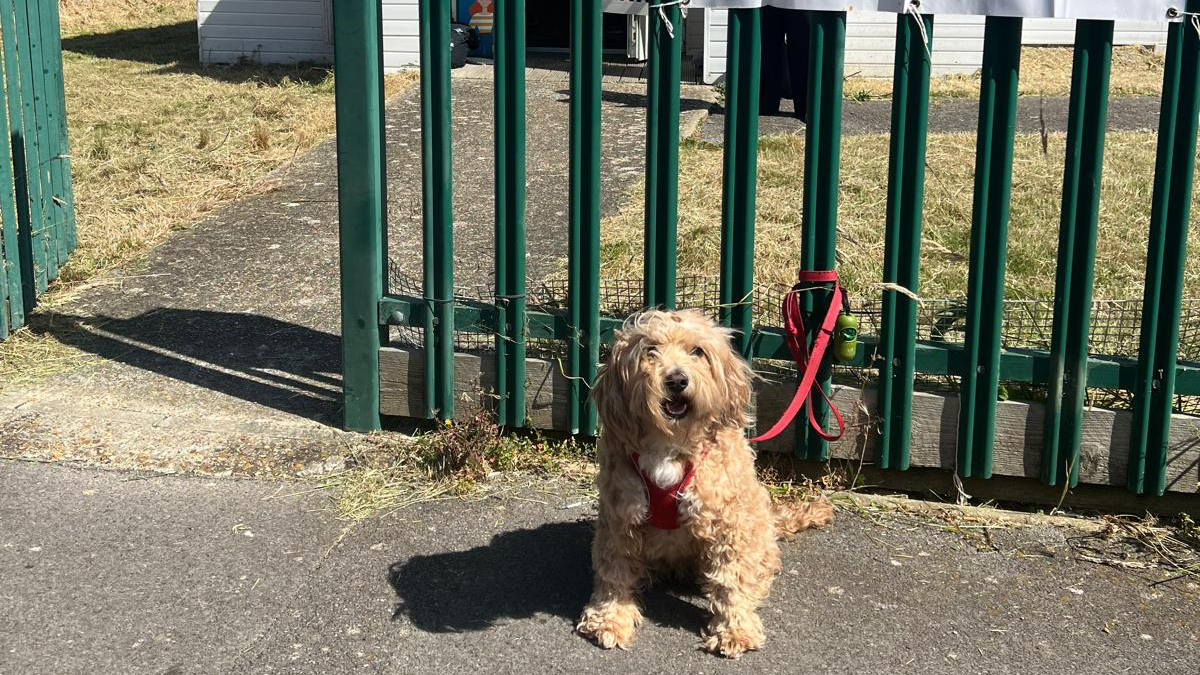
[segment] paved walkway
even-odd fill
[[[190,229],[175,233],[139,266],[109,274],[74,300],[43,314],[32,327],[97,358],[35,386],[7,387],[0,396],[0,445],[4,455],[77,460],[117,467],[275,475],[333,466],[364,439],[340,432],[340,363],[335,143],[329,140],[272,175],[271,190],[227,205]],[[456,279],[461,286],[490,287],[493,272],[493,165],[491,69],[457,70],[453,84],[455,252]],[[534,276],[554,270],[567,245],[567,92],[564,82],[549,75],[528,84],[528,267]],[[421,266],[419,95],[415,86],[387,107],[390,258],[396,272],[419,278]],[[644,158],[644,84],[609,82],[603,91],[602,214],[614,213],[627,189],[641,174]],[[684,125],[697,128],[713,95],[709,87],[684,87]]]
[[[876,522],[844,510],[828,530],[809,532],[784,547],[784,565],[763,616],[769,641],[764,651],[730,662],[697,651],[698,633],[706,621],[705,606],[692,587],[655,588],[646,597],[646,622],[631,650],[604,652],[572,634],[572,622],[589,594],[590,499],[567,484],[538,481],[491,499],[427,503],[363,524],[336,544],[343,526],[328,515],[327,496],[301,485],[243,480],[157,477],[0,462],[0,671],[3,675],[292,673],[523,673],[879,673],[949,675],[1061,672],[1189,675],[1200,671],[1200,587],[1184,580],[1155,584],[1168,573],[1158,570],[1121,570],[1079,561],[1076,549],[1099,541],[1077,531],[1043,527],[990,530],[990,546],[976,522],[967,539],[934,523],[882,514]]]

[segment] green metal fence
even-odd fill
[[[1051,485],[1078,482],[1082,423],[1088,387],[1132,391],[1134,406],[1127,487],[1140,494],[1162,495],[1166,487],[1167,441],[1175,395],[1200,395],[1200,364],[1178,362],[1179,319],[1200,100],[1200,31],[1184,21],[1169,24],[1139,358],[1088,354],[1088,330],[1114,21],[1081,19],[1077,24],[1062,204],[1057,282],[1049,350],[1002,349],[1003,296],[1022,19],[988,16],[985,27],[965,334],[962,344],[919,339],[917,327],[922,207],[934,16],[898,14],[886,211],[884,285],[878,336],[864,336],[851,366],[878,371],[879,465],[900,471],[909,468],[914,382],[918,375],[955,375],[961,382],[956,465],[961,476],[987,478],[992,474],[996,411],[1002,381],[1047,386],[1042,480]],[[600,312],[599,223],[601,60],[601,0],[571,0],[570,157],[567,302],[563,312],[528,307],[524,271],[524,0],[498,2],[495,27],[496,263],[493,304],[454,298],[448,2],[420,3],[423,156],[424,278],[421,295],[390,293],[387,288],[379,0],[341,0],[334,5],[338,113],[346,427],[366,431],[380,428],[379,350],[388,343],[387,326],[423,327],[426,417],[449,420],[455,413],[454,335],[461,332],[495,335],[496,412],[506,428],[526,426],[525,355],[531,340],[565,342],[569,432],[594,436],[597,418],[587,395],[604,344],[623,319]],[[735,329],[736,347],[748,358],[789,360],[780,329],[754,323],[754,232],[761,9],[734,9],[729,12],[719,320]],[[665,22],[679,26],[679,5],[651,12],[646,144],[644,306],[672,308],[676,302],[675,250],[679,130],[680,40],[672,39]],[[802,234],[797,266],[815,270],[834,268],[836,250],[845,12],[812,12]],[[796,434],[796,456],[818,460],[828,456],[827,443],[803,429]]]
[[[0,341],[22,326],[48,284],[55,280],[76,244],[57,0],[0,0],[0,46],[3,69],[3,95],[0,100],[0,219]]]

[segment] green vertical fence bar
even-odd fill
[[[34,291],[27,295],[27,308],[31,309],[33,298],[47,289],[47,272],[45,230],[45,213],[39,167],[41,160],[38,154],[39,144],[33,90],[33,76],[31,69],[30,33],[25,0],[4,0],[12,6],[14,23],[12,31],[5,31],[6,35],[13,36],[17,53],[19,81],[18,88],[22,110],[21,147],[23,155],[17,163],[15,169],[26,193],[28,213],[23,223],[26,232],[25,236],[29,250],[28,263]]]
[[[650,40],[648,71],[644,271],[644,300],[646,306],[673,309],[676,301],[676,245],[681,48],[684,29],[679,5],[670,5],[649,13]]]
[[[995,412],[998,390],[1008,224],[1009,216],[1022,22],[1022,18],[990,16],[986,18],[977,141],[971,240],[969,258],[965,369],[962,373],[958,442],[958,471],[961,476],[988,478],[992,472]]]
[[[23,325],[24,307],[18,240],[14,185],[13,181],[9,125],[9,111],[6,97],[0,97],[0,341]],[[6,70],[9,66],[7,59],[2,59],[2,64]]]
[[[426,398],[429,416],[450,419],[454,416],[454,344],[453,231],[451,136],[451,91],[449,29],[450,15],[448,2],[430,1],[419,4],[421,64],[422,167],[423,177],[424,295],[431,310],[426,325]]]
[[[438,47],[432,42],[436,37],[429,35],[434,3],[425,2],[418,4],[421,118],[422,222],[422,292],[425,304],[423,335],[424,389],[425,417],[436,418],[438,414],[437,360],[436,355],[435,308],[431,302],[434,297],[436,209],[442,204],[435,195],[435,150],[438,146],[434,136],[439,121],[435,119],[434,99],[437,92],[436,85],[442,80],[432,61],[432,50]]]
[[[60,245],[61,234],[59,222],[60,208],[56,199],[57,187],[53,168],[57,134],[50,133],[55,124],[52,110],[54,106],[47,83],[49,72],[46,56],[48,45],[47,35],[48,21],[43,20],[45,0],[26,0],[31,36],[32,65],[34,82],[35,110],[38,116],[38,148],[40,160],[39,171],[43,186],[43,204],[46,230],[45,237],[47,249],[47,275],[50,282],[56,278],[61,261],[65,258]]]
[[[1044,439],[1042,457],[1042,480],[1051,486],[1067,480],[1072,487],[1078,483],[1078,468],[1086,390],[1089,327],[1097,231],[1114,22],[1079,20],[1076,25],[1071,94],[1069,107],[1053,320],[1050,369],[1044,423]]]
[[[723,182],[720,295],[720,322],[735,329],[735,347],[746,359],[752,358],[751,341],[754,317],[753,294],[755,203],[758,138],[758,116],[761,70],[761,9],[733,9],[728,14]]]
[[[31,233],[31,202],[28,190],[24,117],[25,106],[22,94],[18,43],[16,30],[14,0],[0,0],[0,41],[5,66],[4,75],[4,91],[8,114],[8,133],[6,139],[11,152],[2,159],[7,163],[11,159],[12,174],[15,200],[16,230],[15,237],[8,242],[16,262],[16,273],[19,278],[19,291],[14,291],[10,298],[17,298],[21,302],[12,304],[10,310],[15,318],[18,311],[22,317],[33,309],[36,293],[36,286]],[[9,274],[13,274],[13,268],[8,269]]]
[[[590,386],[595,380],[599,358],[599,258],[602,61],[602,0],[571,0],[571,45],[569,151],[570,159],[569,198],[568,306],[571,335],[568,341],[569,423],[571,433],[595,436],[597,423],[595,405],[589,400]]]
[[[384,238],[386,211],[383,190],[384,165],[382,128],[383,100],[381,88],[382,56],[378,37],[380,28],[379,4],[374,0],[340,0],[334,4],[335,91],[339,212],[340,281],[341,285],[344,425],[349,430],[368,431],[380,429],[379,400],[379,351],[387,338],[387,328],[379,322],[378,303],[384,292]]]
[[[67,151],[60,146],[60,117],[62,109],[61,93],[55,73],[57,65],[56,50],[59,43],[59,31],[56,8],[58,0],[36,0],[41,41],[39,53],[41,68],[40,88],[45,107],[46,126],[43,141],[46,145],[44,155],[46,163],[43,170],[50,188],[47,203],[51,216],[48,225],[53,238],[52,252],[56,255],[55,262],[58,269],[65,264],[70,251],[67,240],[67,205],[61,157]]]
[[[897,23],[885,235],[884,280],[918,294],[920,252],[929,98],[930,59],[934,19],[932,15],[915,16],[904,14],[897,17]],[[880,356],[879,413],[881,418],[879,460],[880,468],[906,470],[910,465],[911,419],[916,354],[917,304],[913,298],[894,289],[885,289],[883,293],[880,335]]]
[[[44,82],[46,69],[43,56],[45,35],[40,13],[41,0],[24,0],[29,32],[30,72],[32,83],[30,91],[33,101],[35,120],[36,142],[34,147],[37,158],[36,169],[39,183],[42,214],[41,231],[42,240],[45,248],[44,257],[47,281],[52,281],[57,277],[59,264],[57,227],[53,196],[54,188],[50,169],[52,153],[51,149],[49,108]]]
[[[48,0],[50,11],[50,24],[54,27],[51,35],[52,63],[51,69],[54,76],[52,86],[58,101],[58,118],[57,128],[51,131],[56,134],[58,152],[55,159],[61,173],[60,196],[64,201],[65,218],[64,223],[64,243],[68,254],[77,248],[77,237],[73,193],[73,179],[71,171],[70,151],[61,37],[59,31],[60,19],[58,2]]]
[[[496,369],[497,417],[501,424],[515,428],[525,425],[525,340],[526,312],[525,247],[525,0],[507,0],[496,4],[494,29],[495,51],[495,245],[496,299],[498,317]]]
[[[811,18],[808,87],[808,122],[805,140],[801,268],[807,270],[830,270],[835,268],[843,79],[846,14],[841,12],[812,11]],[[796,423],[796,456],[805,459],[819,460],[828,458],[828,443],[815,434],[803,420]],[[801,295],[802,309],[809,317],[831,300],[832,293],[808,292]],[[811,398],[816,421],[824,425],[828,416],[828,407],[820,397]],[[831,372],[827,360],[818,373],[817,382],[827,393],[831,392]],[[810,343],[819,321],[815,318],[808,322]]]
[[[1161,103],[1144,300],[1127,480],[1129,489],[1140,494],[1162,495],[1166,488],[1166,470],[1175,385],[1179,324],[1197,137],[1197,122],[1200,115],[1200,37],[1186,20],[1182,23],[1170,23]],[[1191,1],[1187,7],[1189,12],[1200,12],[1200,2]]]

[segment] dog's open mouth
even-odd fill
[[[663,402],[662,407],[664,415],[669,419],[674,420],[680,420],[687,416],[689,409],[689,405],[686,399],[678,396],[668,398]]]

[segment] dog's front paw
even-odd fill
[[[765,639],[761,623],[757,616],[752,616],[751,620],[746,621],[733,625],[725,625],[718,628],[710,628],[705,634],[703,640],[704,648],[712,653],[731,658],[737,658],[746,652],[759,649],[763,646]]]
[[[637,626],[640,622],[640,614],[637,609],[615,606],[602,609],[591,607],[585,609],[576,627],[576,631],[592,640],[601,647],[608,649],[616,647],[626,649],[632,644]]]

